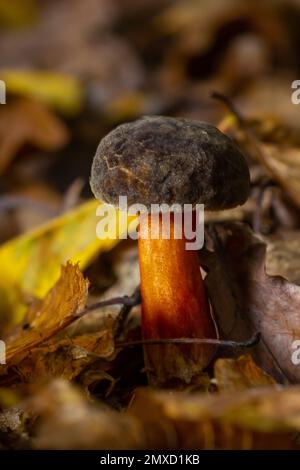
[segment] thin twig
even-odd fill
[[[116,343],[116,348],[123,347],[127,347],[145,345],[150,345],[173,344],[204,344],[221,346],[225,347],[240,348],[249,348],[255,346],[260,340],[261,335],[258,331],[250,340],[242,342],[233,341],[229,340],[211,339],[207,338],[171,338],[151,339],[128,341],[120,341]]]
[[[126,296],[128,295],[113,298],[95,303],[88,306],[83,310],[75,315],[74,315],[73,319],[81,318],[81,317],[85,315],[85,314],[97,309],[115,305],[121,305],[129,307],[133,307],[139,304],[140,304],[140,294],[139,289],[136,289],[133,295],[131,296]]]

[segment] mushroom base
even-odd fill
[[[212,318],[200,270],[197,252],[186,250],[186,239],[174,239],[174,223],[171,218],[170,239],[151,239],[150,235],[151,223],[158,223],[149,220],[147,225],[140,223],[139,251],[142,303],[142,334],[144,339],[187,338],[217,338],[216,328]],[[215,351],[215,346],[195,344],[180,345],[170,344],[146,345],[144,349],[145,364],[148,372],[148,376],[151,383],[157,385],[167,384],[175,380],[179,380],[188,383],[208,365]]]

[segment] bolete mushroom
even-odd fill
[[[249,191],[249,171],[245,159],[233,142],[212,125],[187,119],[158,116],[150,116],[119,126],[101,140],[92,165],[91,187],[95,197],[111,204],[118,205],[120,195],[128,197],[128,204],[143,204],[150,210],[152,204],[180,205],[187,204],[204,204],[207,210],[222,210],[242,204],[246,201]],[[203,282],[196,250],[187,250],[185,236],[178,239],[174,235],[175,228],[174,213],[171,217],[170,238],[166,239],[161,236],[162,214],[155,218],[149,213],[140,214],[140,222],[146,218],[149,223],[144,225],[138,241],[142,300],[142,334],[144,339],[179,338],[216,338],[217,334]],[[144,346],[145,363],[152,383],[166,384],[175,378],[188,383],[211,361],[214,347],[201,344],[157,344]],[[153,224],[158,224],[159,238],[151,238],[150,230]]]

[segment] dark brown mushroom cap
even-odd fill
[[[101,140],[94,158],[90,184],[95,197],[111,204],[118,205],[120,196],[127,196],[128,205],[139,203],[145,205],[149,209],[151,204],[204,204],[206,209],[216,210],[234,207],[245,202],[248,196],[250,181],[248,166],[243,156],[231,139],[210,124],[181,118],[173,118],[161,116],[147,116],[133,122],[120,125]]]

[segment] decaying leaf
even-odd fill
[[[209,291],[211,300],[219,320],[221,329],[223,324],[229,324],[228,335],[246,338],[250,331],[260,332],[262,336],[261,342],[265,349],[260,358],[267,369],[270,364],[266,365],[268,355],[272,357],[273,364],[277,365],[286,377],[290,380],[296,382],[300,381],[300,370],[297,364],[293,363],[294,341],[300,340],[300,287],[279,276],[270,276],[266,274],[265,266],[266,254],[266,246],[262,240],[254,236],[251,230],[240,224],[228,224],[222,227],[218,226],[217,232],[221,248],[218,259],[202,253],[204,266],[210,266],[209,273],[206,279],[206,284]],[[230,307],[226,303],[222,305],[219,300],[219,291],[224,292],[220,296],[224,295],[225,290],[229,293]],[[223,276],[223,287],[220,283],[220,275]]]
[[[48,151],[52,151],[65,145],[68,139],[68,131],[62,122],[56,117],[43,105],[36,101],[23,98],[8,104],[0,108],[0,173],[3,173],[21,148],[26,144],[30,144],[38,148]]]
[[[9,367],[16,364],[29,354],[30,350],[55,334],[66,326],[71,322],[73,317],[85,307],[88,293],[88,282],[83,276],[78,266],[69,263],[62,268],[60,278],[44,299],[35,305],[29,310],[28,315],[30,319],[30,326],[26,330],[20,329],[13,335],[6,338],[6,366],[0,369],[1,374]]]
[[[214,373],[217,383],[218,388],[221,392],[230,391],[235,392],[233,391],[245,390],[250,388],[259,387],[275,384],[274,379],[257,366],[251,356],[247,355],[248,356],[241,356],[236,359],[228,359],[226,358],[217,360],[214,366]]]
[[[54,338],[30,350],[26,357],[14,367],[13,374],[17,373],[17,382],[31,382],[40,381],[55,377],[60,377],[72,380],[80,374],[85,369],[92,364],[100,359],[112,359],[114,355],[114,351],[113,322],[106,321],[99,328],[99,332],[83,334],[74,338],[67,335],[62,339]],[[87,380],[85,385],[88,385]]]

